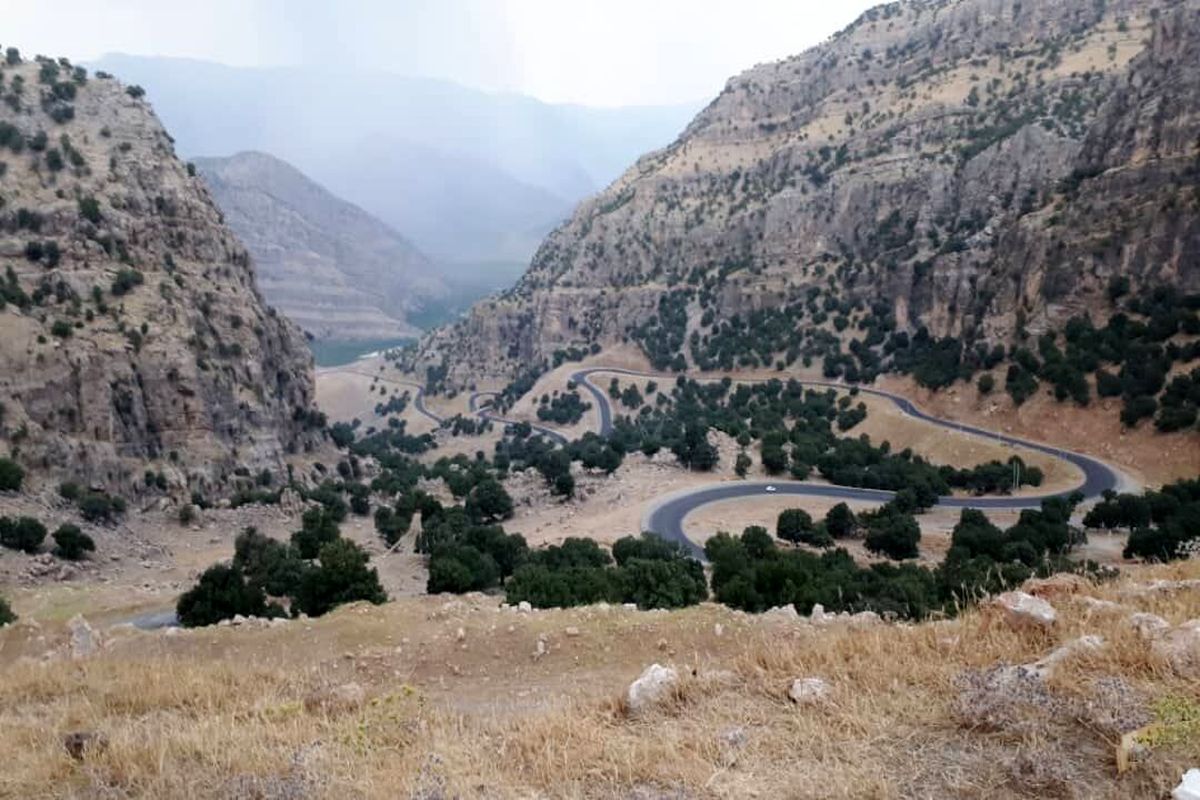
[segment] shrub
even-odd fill
[[[12,611],[7,601],[2,597],[0,597],[0,627],[16,621],[17,617]]]
[[[21,487],[24,477],[24,471],[16,462],[9,458],[0,458],[0,491],[19,491]]]
[[[113,280],[110,288],[113,295],[120,296],[127,294],[135,288],[144,282],[144,277],[139,271],[127,268],[122,268],[117,274]]]
[[[47,530],[44,525],[35,518],[24,516],[15,519],[0,516],[0,545],[11,549],[23,551],[32,554],[37,552],[46,536]]]
[[[229,565],[217,564],[207,569],[201,576],[196,586],[182,595],[177,603],[176,611],[182,625],[186,627],[197,627],[210,625],[237,615],[248,616],[264,616],[268,611],[265,595],[262,588],[248,583],[241,571]]]
[[[142,98],[145,94],[145,90],[139,85],[131,85],[126,88],[127,95],[135,99]]]
[[[73,332],[73,326],[68,322],[64,320],[56,320],[51,327],[51,334],[56,337],[64,339],[70,337]]]
[[[94,552],[96,548],[93,539],[82,531],[78,526],[71,524],[62,524],[53,535],[56,546],[56,554],[67,560],[81,560],[87,553]]]
[[[102,222],[102,217],[98,200],[94,196],[80,197],[77,202],[80,215],[82,218],[94,224],[98,225]]]
[[[111,495],[101,491],[88,491],[80,497],[78,504],[81,514],[85,520],[95,523],[100,522],[111,522],[126,510],[126,504],[123,498]]]
[[[994,390],[995,384],[995,379],[991,373],[986,373],[981,375],[977,382],[977,386],[979,394],[984,395],[988,395]]]

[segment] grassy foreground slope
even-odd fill
[[[1164,797],[1200,756],[1200,683],[1139,636],[1129,618],[1134,612],[1153,612],[1175,626],[1200,616],[1200,561],[1136,569],[1103,586],[1064,584],[1046,595],[1059,613],[1053,632],[1017,632],[976,610],[952,621],[915,625],[814,624],[778,614],[748,616],[708,604],[679,612],[653,613],[598,607],[521,614],[482,596],[413,598],[376,608],[349,606],[318,620],[155,634],[110,630],[95,655],[69,659],[65,631],[21,622],[0,631],[0,720],[7,756],[0,792],[4,797],[671,797]],[[682,679],[666,703],[641,715],[629,715],[622,699],[627,685],[651,662],[675,665]],[[998,681],[995,665],[1030,663],[1083,634],[1103,636],[1104,645],[1072,655],[1046,680]],[[1119,777],[1114,754],[1122,732],[1157,722],[1153,746]],[[797,706],[786,695],[794,678],[821,677],[832,687],[827,701]],[[76,761],[64,746],[64,736],[93,732]]]

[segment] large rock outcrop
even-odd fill
[[[175,158],[172,142],[136,86],[128,88],[101,73],[91,77],[63,62],[10,60],[0,66],[0,162],[0,266],[3,270],[0,351],[1,447],[35,472],[136,492],[146,471],[161,472],[173,486],[204,488],[241,469],[282,471],[284,455],[313,442],[320,419],[313,406],[312,360],[298,329],[266,305],[257,291],[250,257],[223,221],[195,169]]]

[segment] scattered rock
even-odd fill
[[[531,604],[527,601],[520,601],[517,607],[518,612],[524,614],[528,614],[532,612],[532,608]]]
[[[466,630],[462,627],[458,627],[455,634],[456,641],[461,642],[465,641],[466,637]]]
[[[310,713],[323,713],[331,715],[355,710],[363,705],[365,701],[365,692],[362,686],[357,683],[352,682],[312,693],[304,699],[304,707]]]
[[[1048,632],[1056,623],[1057,615],[1053,607],[1046,601],[1024,592],[1016,591],[998,595],[989,606],[999,612],[1009,627],[1016,631],[1031,630],[1042,632]]]
[[[103,734],[92,731],[71,732],[63,737],[63,745],[69,755],[77,761],[82,761],[89,755],[102,753],[107,747],[108,741]]]
[[[548,651],[547,643],[543,635],[538,637],[537,641],[534,656],[533,656],[535,660],[544,656]]]
[[[1041,598],[1053,598],[1079,594],[1091,586],[1090,582],[1082,576],[1069,573],[1061,573],[1042,579],[1033,579],[1025,583],[1024,587],[1029,594]]]
[[[1132,615],[1127,619],[1128,623],[1142,639],[1153,639],[1170,628],[1170,624],[1160,616],[1150,613],[1139,612]]]
[[[100,636],[82,615],[77,614],[68,623],[71,637],[70,644],[72,658],[78,659],[92,656],[100,647]]]
[[[723,636],[724,630],[724,626],[720,623],[716,623],[714,626],[714,635],[719,638]]]
[[[1086,635],[1079,638],[1066,642],[1041,659],[1033,663],[1015,668],[1027,671],[1043,679],[1049,678],[1061,663],[1073,656],[1083,653],[1099,651],[1105,644],[1103,637],[1096,635]]]
[[[1151,651],[1158,657],[1166,661],[1175,672],[1182,677],[1193,678],[1200,678],[1200,619],[1194,619],[1159,634],[1151,643]]]
[[[669,699],[678,685],[679,677],[675,669],[654,663],[646,668],[640,676],[627,689],[627,709],[632,714],[639,714]]]
[[[739,751],[745,747],[747,740],[746,732],[741,726],[724,730],[719,734],[718,739],[720,754],[720,761],[724,767],[731,767],[736,763]]]
[[[791,701],[799,705],[813,705],[821,703],[827,700],[831,692],[831,687],[824,679],[817,677],[795,678],[788,691],[788,696]]]
[[[568,626],[565,630],[565,635],[572,638],[581,636],[581,632],[579,628],[574,626]]]

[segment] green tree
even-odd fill
[[[278,597],[290,596],[299,586],[307,567],[294,548],[261,533],[255,527],[247,527],[236,537],[233,567],[241,572],[251,585],[259,587],[268,595]]]
[[[248,583],[240,570],[225,564],[215,564],[203,573],[195,587],[182,595],[178,601],[176,611],[182,625],[186,627],[197,627],[210,625],[237,615],[250,616],[262,616],[267,613],[266,599],[262,588]]]
[[[492,522],[512,518],[514,508],[512,499],[502,485],[494,479],[488,477],[475,485],[466,498],[465,507],[468,514],[475,522]]]
[[[294,600],[294,607],[311,616],[320,616],[340,604],[363,600],[376,604],[386,602],[387,596],[380,584],[377,571],[369,566],[369,557],[357,544],[345,539],[337,538],[324,544],[320,549],[318,567],[306,571]]]
[[[776,536],[786,541],[795,542],[804,541],[812,535],[814,527],[812,517],[802,509],[786,509],[778,515]]]
[[[919,555],[920,528],[916,520],[911,515],[885,508],[870,518],[864,543],[866,548],[872,552],[885,555],[894,560],[901,560],[915,558]]]
[[[56,544],[56,554],[67,560],[81,560],[87,553],[94,552],[96,548],[93,539],[82,531],[77,525],[67,523],[62,525],[54,532],[53,537]]]
[[[313,508],[303,512],[301,530],[294,532],[291,538],[292,543],[301,558],[308,559],[316,558],[324,545],[339,538],[338,522],[335,514],[323,508]]]
[[[830,536],[836,539],[846,538],[854,534],[858,527],[858,519],[845,502],[836,505],[830,509],[825,518],[825,527]]]

